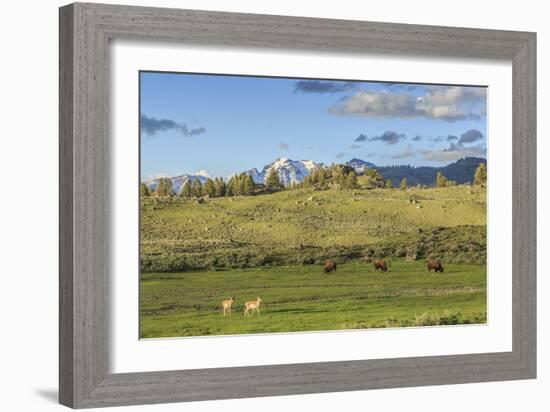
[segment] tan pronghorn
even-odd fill
[[[249,316],[253,315],[254,311],[255,311],[260,315],[259,307],[262,300],[259,296],[255,301],[249,301],[245,302],[244,307],[245,308],[244,312],[244,316]],[[250,315],[249,311],[253,312]]]
[[[232,305],[234,302],[234,300],[231,296],[229,299],[225,300],[222,302],[223,310],[223,314],[225,317],[228,313],[229,316],[231,316]]]

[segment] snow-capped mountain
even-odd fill
[[[278,172],[280,181],[287,187],[295,183],[301,183],[307,175],[316,168],[325,167],[324,163],[317,163],[311,160],[293,160],[282,156],[271,163],[264,166],[260,172],[257,168],[250,169],[244,172],[253,177],[254,183],[264,184],[271,170],[274,169]],[[172,181],[172,187],[175,193],[179,194],[187,181],[200,180],[203,185],[210,176],[204,169],[192,174],[184,174],[177,176],[169,177]],[[375,165],[360,159],[355,158],[345,163],[354,169],[357,174],[363,174],[367,168],[375,167]],[[154,178],[144,182],[149,189],[155,190],[158,184],[160,178]]]
[[[349,161],[345,164],[353,168],[358,175],[362,174],[364,173],[366,169],[375,167],[374,163],[367,162],[361,159],[354,158]]]
[[[169,177],[172,181],[172,188],[176,194],[179,194],[188,180],[192,182],[198,179],[203,183],[209,178],[208,172],[201,170],[194,174],[185,174],[178,176],[173,177]],[[146,186],[150,189],[155,190],[159,182],[159,178],[155,178],[145,182]]]
[[[274,169],[278,172],[280,181],[286,186],[289,186],[293,183],[301,183],[307,175],[314,169],[324,165],[321,163],[316,163],[310,160],[293,160],[283,157],[282,157],[263,167],[261,172],[254,168],[246,171],[245,173],[250,174],[255,182],[264,184],[271,170]]]

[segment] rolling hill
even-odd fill
[[[480,187],[456,186],[457,187],[398,190],[373,189],[333,190],[294,189],[266,195],[214,198],[202,204],[176,197],[160,198],[147,197],[142,199],[141,232],[142,270],[163,272],[202,269],[213,267],[252,267],[270,265],[318,263],[329,257],[345,261],[359,259],[365,256],[387,256],[402,257],[411,252],[421,259],[433,255],[444,257],[447,261],[477,263],[485,261],[486,239],[486,190]]]

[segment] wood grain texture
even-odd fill
[[[536,376],[536,228],[536,37],[532,36],[525,44],[513,59],[513,171],[513,320],[514,324],[513,335],[513,351],[519,354],[522,365],[530,371],[532,375]]]
[[[266,396],[532,378],[536,376],[536,82],[536,36],[532,33],[293,17],[76,3],[60,8],[60,403],[75,408]],[[109,220],[108,205],[109,150],[108,119],[109,40],[118,38],[154,41],[175,41],[187,44],[236,46],[345,53],[373,53],[438,57],[505,59],[513,63],[513,248],[513,351],[501,353],[354,361],[124,374],[109,374],[108,315]]]
[[[66,204],[61,210],[60,223],[61,252],[60,267],[61,284],[60,329],[60,376],[67,374],[68,378],[61,378],[64,385],[60,390],[60,401],[65,404],[77,406],[88,398],[93,389],[105,379],[107,368],[107,319],[106,315],[107,295],[108,232],[107,228],[108,164],[107,119],[108,115],[107,52],[107,39],[96,30],[96,23],[87,18],[85,8],[74,5],[60,9],[60,26],[62,57],[60,92],[62,109],[60,123],[62,199],[61,203]]]
[[[73,40],[74,20],[68,12],[60,13],[59,60],[60,67],[59,80],[59,131],[60,135],[59,150],[59,261],[60,268],[59,280],[59,401],[65,404],[73,404],[73,390],[74,374],[73,359],[74,355],[73,346],[74,332],[73,323],[74,319],[73,292],[73,216],[73,113],[74,109],[73,92]]]

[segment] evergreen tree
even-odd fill
[[[389,179],[387,179],[385,183],[385,187],[388,189],[392,189],[393,187],[392,181]]]
[[[479,163],[474,175],[474,184],[477,185],[485,185],[487,181],[487,171],[485,163]]]
[[[243,193],[243,188],[241,174],[237,175],[236,174],[233,178],[233,192],[234,196],[241,196]]]
[[[386,183],[382,177],[379,173],[377,169],[372,168],[368,168],[365,172],[365,175],[369,184],[370,185],[376,187],[384,187]]]
[[[317,187],[315,188],[320,188],[322,185],[321,181],[325,180],[321,177],[321,169],[319,168],[317,168],[313,170],[311,174],[311,182],[312,186]]]
[[[229,180],[226,186],[226,196],[235,196],[235,176],[232,176]]]
[[[247,174],[243,172],[244,173],[239,174],[237,178],[238,194],[242,196],[243,195],[247,195],[247,190],[246,186]]]
[[[345,186],[348,188],[355,188],[357,185],[357,177],[355,172],[353,171],[352,171],[348,173],[346,177]]]
[[[215,196],[218,197],[222,197],[226,195],[226,185],[222,178],[219,177],[214,180],[215,192]]]
[[[346,176],[343,169],[340,165],[335,165],[332,170],[332,174],[333,180],[341,186],[344,187],[346,186]]]
[[[436,177],[436,181],[435,183],[436,187],[447,187],[448,185],[448,178],[441,173],[443,172],[438,172]]]
[[[203,195],[203,187],[201,182],[198,178],[194,180],[191,186],[192,194],[192,196],[199,197]]]
[[[408,183],[406,178],[403,178],[401,181],[400,186],[401,190],[407,190],[408,186]]]
[[[157,186],[155,191],[156,195],[161,197],[168,196],[172,196],[174,193],[172,187],[172,180],[168,178],[160,178]]]
[[[324,188],[326,184],[327,176],[327,175],[326,171],[324,167],[322,167],[318,169],[318,172],[317,177],[318,181],[317,183],[319,188]]]
[[[216,193],[216,190],[214,182],[212,179],[208,178],[205,183],[203,187],[203,192],[204,194],[209,196],[210,197],[215,197]]]
[[[242,177],[243,183],[243,195],[245,195],[249,196],[253,194],[255,188],[255,184],[251,175],[247,174],[243,174],[245,175]]]
[[[184,185],[180,193],[180,196],[186,198],[191,198],[192,196],[192,188],[190,179],[188,179]]]
[[[149,189],[145,183],[141,183],[140,188],[140,195],[141,197],[145,197],[150,195],[150,193]]]
[[[280,181],[279,175],[276,169],[272,168],[269,173],[265,182],[265,184],[269,190],[278,190],[282,189],[283,186]]]

